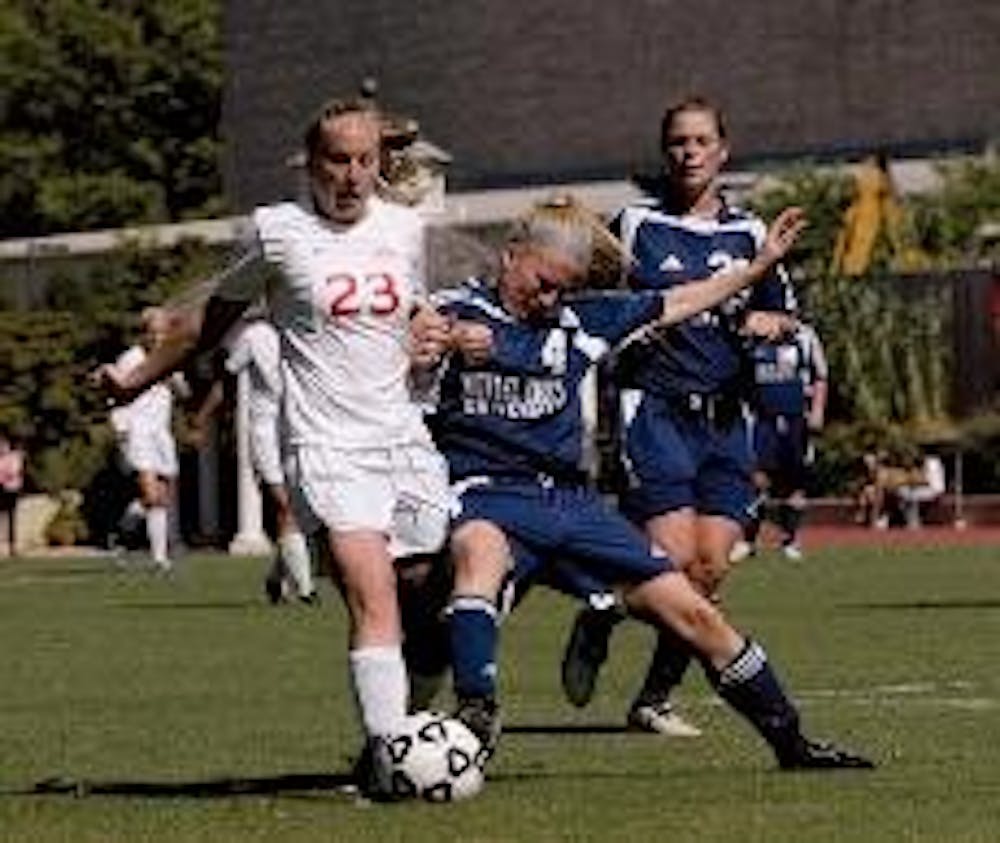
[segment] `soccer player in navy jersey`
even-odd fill
[[[621,396],[621,451],[627,482],[620,501],[626,514],[644,528],[651,540],[684,570],[704,595],[715,595],[730,566],[730,553],[751,516],[756,494],[751,480],[752,460],[745,402],[747,378],[746,334],[776,331],[783,321],[775,316],[794,308],[793,296],[780,265],[775,263],[761,281],[666,331],[650,332],[621,351],[615,373]],[[635,290],[681,290],[694,279],[753,263],[764,242],[766,227],[760,219],[725,202],[716,180],[730,153],[721,111],[704,99],[690,97],[667,109],[660,124],[664,170],[660,194],[624,208],[612,223],[633,260],[629,281]],[[691,655],[669,631],[661,636],[645,681],[627,716],[630,728],[677,736],[696,736],[701,732],[673,711],[669,695],[686,670]],[[612,628],[622,614],[587,607],[577,617],[563,663],[563,685],[570,700],[579,707],[589,702]]]
[[[785,210],[768,232],[757,255],[747,263],[674,289],[622,295],[578,296],[562,304],[561,293],[587,273],[596,241],[609,238],[594,217],[573,202],[534,208],[517,222],[503,254],[497,287],[474,281],[440,299],[441,310],[455,321],[454,342],[459,351],[447,355],[440,377],[435,439],[448,462],[455,495],[450,546],[454,569],[453,591],[448,608],[457,714],[492,751],[499,736],[496,659],[498,604],[506,583],[526,583],[543,575],[554,559],[571,563],[607,588],[618,587],[627,610],[661,628],[670,628],[697,653],[713,686],[768,741],[782,768],[870,767],[870,761],[829,745],[811,742],[802,735],[796,710],[783,691],[760,645],[740,635],[665,555],[654,553],[647,538],[587,485],[579,467],[582,454],[581,383],[591,367],[624,337],[651,324],[677,324],[763,277],[794,241],[804,222],[798,209]],[[475,350],[464,350],[471,336],[477,340]]]
[[[820,431],[824,423],[827,391],[828,369],[824,351],[815,330],[807,323],[798,323],[793,330],[775,341],[765,340],[754,343],[752,351],[753,367],[753,437],[755,464],[754,482],[759,494],[755,516],[747,526],[745,540],[735,546],[732,557],[735,562],[755,552],[755,543],[763,518],[768,517],[782,530],[782,550],[787,559],[798,560],[803,556],[796,537],[806,508],[806,488],[812,449],[809,436]]]

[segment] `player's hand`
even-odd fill
[[[493,350],[493,333],[489,326],[470,321],[456,321],[451,327],[451,344],[454,349],[461,353],[466,361],[473,365],[479,365],[488,361]]]
[[[771,342],[775,342],[793,331],[797,325],[794,317],[784,313],[768,311],[750,311],[746,316],[740,329],[743,334]]]
[[[109,403],[118,405],[128,403],[133,396],[124,381],[121,372],[112,364],[104,364],[89,372],[88,381],[92,387],[101,391],[107,396]]]
[[[412,363],[419,367],[432,367],[438,363],[449,348],[451,332],[449,321],[428,304],[420,302],[410,321],[410,354]]]
[[[801,207],[792,206],[783,210],[772,223],[768,229],[760,255],[773,265],[785,257],[807,224],[805,212]]]
[[[184,438],[185,443],[192,448],[199,451],[204,450],[208,443],[208,432],[205,426],[196,423],[192,423],[185,433]]]

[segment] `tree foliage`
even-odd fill
[[[0,0],[0,236],[18,236],[178,219],[221,210],[217,127],[220,110],[221,72],[220,0],[43,0]]]

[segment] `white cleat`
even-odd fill
[[[667,737],[688,738],[695,738],[702,735],[702,731],[677,713],[669,702],[633,706],[628,715],[627,726],[629,731],[636,731],[662,735]]]
[[[797,543],[794,542],[783,545],[782,552],[785,558],[791,561],[801,561],[804,557],[803,551]]]
[[[756,549],[754,545],[746,541],[741,540],[734,544],[729,555],[729,561],[735,564],[755,555]]]

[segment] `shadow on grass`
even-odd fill
[[[531,735],[554,735],[621,734],[629,731],[624,725],[614,724],[525,724],[504,726],[503,732],[506,736],[512,734]]]
[[[92,781],[62,777],[54,777],[40,781],[24,791],[7,791],[5,795],[65,795],[79,797],[101,795],[160,798],[221,798],[225,797],[290,794],[317,791],[347,793],[353,785],[353,778],[350,773],[292,773],[265,777],[230,777],[184,782],[114,781]]]
[[[13,797],[38,796],[67,796],[75,798],[94,796],[109,796],[175,799],[179,798],[210,799],[262,796],[300,798],[314,797],[323,794],[357,798],[358,793],[351,773],[293,773],[266,777],[229,777],[187,782],[115,781],[94,781],[64,777],[55,777],[43,780],[24,790],[11,789],[0,792],[0,796]],[[488,774],[488,781],[516,783],[565,777],[565,771],[536,769]],[[627,769],[613,771],[574,771],[574,777],[590,779],[659,778],[659,773],[643,773]]]
[[[249,599],[250,600],[232,601],[175,602],[120,602],[109,604],[109,608],[117,610],[137,610],[141,611],[160,610],[242,610],[260,608],[269,608],[263,600]]]
[[[844,604],[842,608],[853,609],[898,611],[919,610],[975,610],[1000,608],[1000,598],[996,599],[964,599],[942,600],[926,600],[895,602],[881,602]]]

